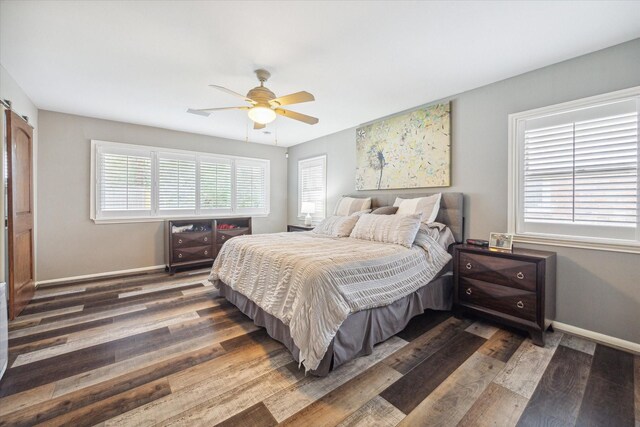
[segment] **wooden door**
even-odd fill
[[[7,167],[8,171],[7,192],[8,208],[7,212],[8,228],[9,305],[10,319],[14,319],[21,312],[31,299],[35,291],[34,268],[33,172],[32,168],[33,152],[33,134],[31,126],[18,115],[11,111],[6,111],[7,147]]]

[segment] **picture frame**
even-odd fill
[[[513,247],[513,234],[504,233],[490,232],[489,247],[491,249],[498,250],[511,251]]]

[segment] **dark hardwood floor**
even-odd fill
[[[24,313],[9,325],[10,366],[0,384],[0,425],[103,425],[107,426],[176,425],[274,426],[278,424],[298,426],[436,426],[640,426],[640,357],[561,333],[549,334],[545,348],[536,347],[522,334],[470,319],[456,319],[448,313],[428,312],[414,319],[403,332],[376,347],[374,354],[351,361],[324,378],[305,376],[287,350],[225,300],[206,282],[207,273],[200,272],[171,275],[152,273],[120,278],[41,286]]]

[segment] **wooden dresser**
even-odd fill
[[[516,248],[508,252],[496,251],[469,245],[456,245],[454,249],[454,307],[457,313],[466,312],[483,316],[510,326],[527,330],[536,345],[544,346],[544,333],[555,317],[556,253]]]
[[[225,242],[231,238],[240,235],[251,234],[251,217],[241,218],[220,218],[171,220],[166,221],[165,234],[165,258],[166,270],[173,273],[179,268],[210,266]]]

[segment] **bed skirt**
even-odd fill
[[[438,277],[425,286],[387,306],[364,310],[352,314],[342,323],[317,369],[309,372],[317,376],[326,376],[330,371],[355,358],[373,353],[374,345],[384,341],[403,330],[411,319],[428,309],[437,310],[451,310],[453,294],[452,274],[448,273]],[[264,327],[269,335],[286,346],[292,354],[295,360],[299,362],[299,350],[293,342],[287,325],[275,317],[267,313],[244,295],[219,282],[220,294],[246,315],[252,319],[256,325]]]

